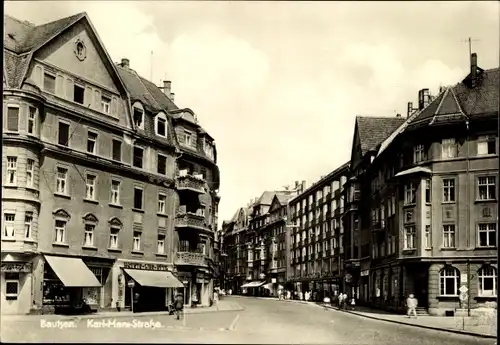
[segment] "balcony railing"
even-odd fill
[[[206,224],[204,216],[194,213],[190,212],[181,213],[177,214],[175,221],[175,228],[188,228],[197,229],[202,231],[211,232],[211,231]]]
[[[206,261],[206,257],[203,253],[191,252],[177,252],[176,255],[175,264],[178,265],[184,265],[199,266],[203,267],[208,266],[207,259]]]
[[[206,181],[201,177],[188,174],[186,174],[181,176],[181,175],[177,176],[176,185],[177,190],[182,191],[180,190],[190,191],[201,194],[205,194],[205,187],[204,189],[205,183]]]

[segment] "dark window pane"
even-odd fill
[[[9,131],[13,131],[17,132],[19,129],[18,130],[19,122],[19,108],[8,107],[8,120],[7,127]]]
[[[158,134],[164,136],[166,135],[166,123],[165,119],[158,118],[158,122],[157,126]]]
[[[133,165],[136,167],[142,168],[143,166],[143,149],[138,147],[134,147],[133,152]]]
[[[142,189],[140,189],[136,188],[135,190],[134,188],[134,208],[138,209],[142,209],[142,199],[143,193]]]
[[[157,173],[165,175],[166,173],[166,157],[161,155],[158,155],[158,162]]]
[[[74,85],[74,102],[82,104],[84,103],[84,88],[77,85]]]
[[[117,140],[113,140],[112,147],[112,159],[116,161],[121,161],[121,142]]]
[[[60,122],[59,125],[59,130],[58,143],[59,145],[68,146],[69,136],[69,125],[65,123]]]
[[[483,279],[484,287],[483,285],[483,290],[493,290],[494,284],[494,279],[492,278],[485,278]]]
[[[55,76],[53,76],[49,74],[44,74],[44,90],[51,93],[55,93],[55,84],[56,80]]]

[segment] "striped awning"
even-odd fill
[[[241,287],[244,288],[254,288],[259,287],[265,284],[265,282],[261,281],[254,281],[242,285]]]

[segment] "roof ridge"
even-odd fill
[[[71,18],[83,17],[84,16],[88,14],[84,11],[83,12],[79,12],[79,13],[68,16],[42,24],[37,25],[34,27],[38,28],[42,27],[46,25],[53,24],[58,22],[67,20]]]
[[[36,24],[33,23],[26,20],[22,20],[17,18],[13,16],[8,14],[4,14],[4,17],[7,17],[13,20],[18,22],[18,23],[27,25],[32,27],[36,27]],[[5,21],[4,22],[5,24]]]
[[[438,113],[441,108],[444,101],[449,92],[450,88],[451,87],[447,86],[443,96],[434,114],[435,116]],[[432,103],[431,101],[430,103]]]

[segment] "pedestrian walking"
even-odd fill
[[[215,305],[217,305],[219,300],[219,295],[217,291],[214,291],[214,295],[213,298]]]
[[[329,297],[327,295],[326,298],[325,296],[323,300],[324,306],[324,311],[328,310],[327,309],[328,304],[329,305],[331,301]]]
[[[175,305],[174,303],[176,318],[177,320],[181,320],[180,319],[181,314],[184,318],[183,313],[184,301],[184,297],[182,293],[178,293],[175,298]]]
[[[415,298],[413,294],[410,294],[406,301],[407,309],[407,314],[408,318],[411,318],[411,314],[412,314],[417,318],[416,308],[418,304],[418,300]]]
[[[343,298],[342,296],[343,304],[343,308],[345,311],[348,301],[348,297],[346,293],[343,293]]]

